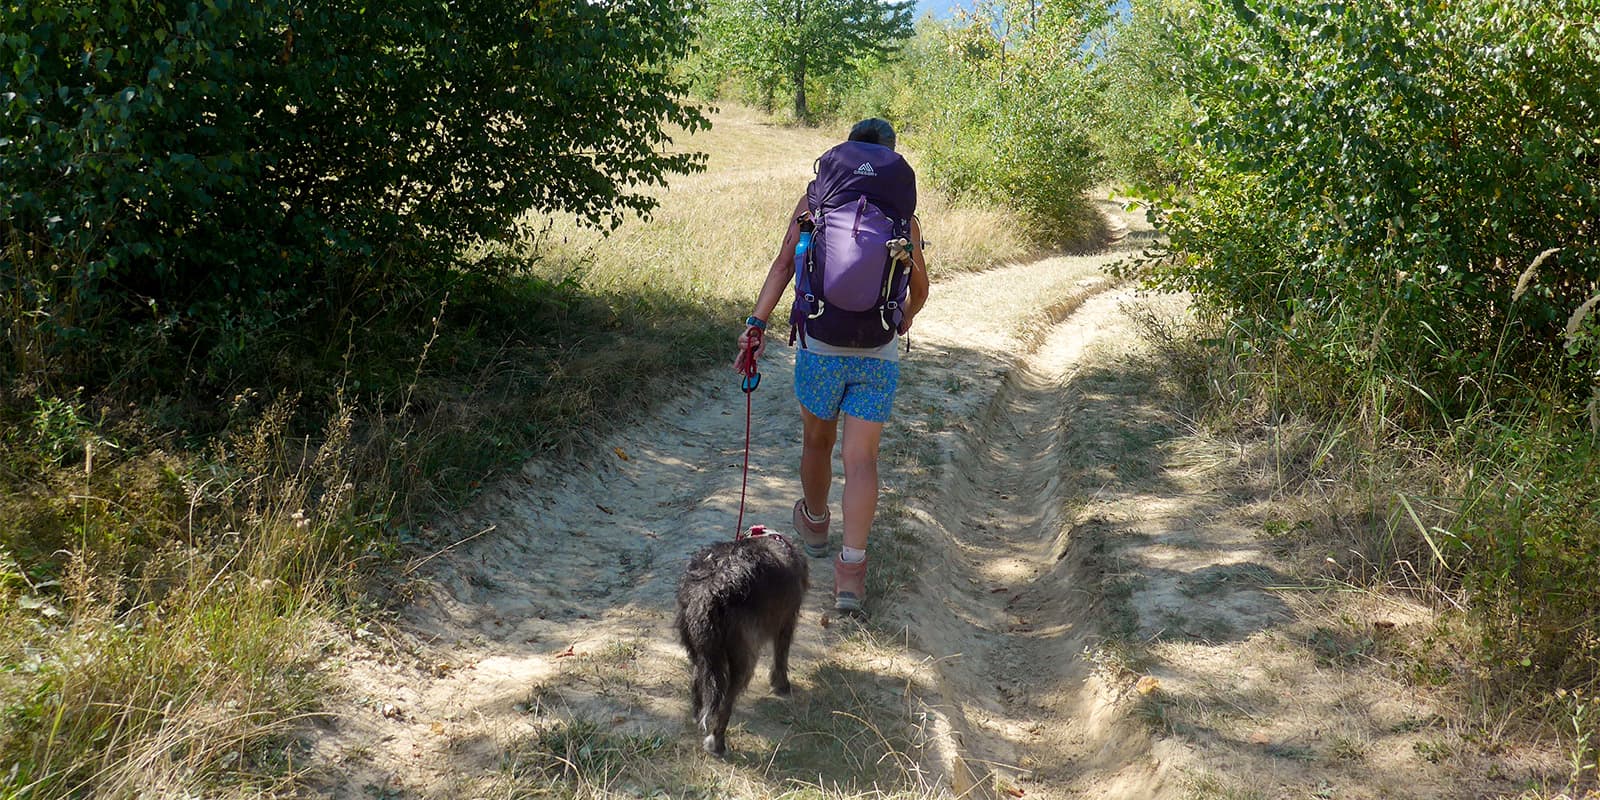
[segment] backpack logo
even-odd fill
[[[872,176],[876,177],[876,173],[870,162],[864,162],[853,171],[856,175]]]

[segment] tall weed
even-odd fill
[[[272,403],[253,425],[218,445],[208,462],[106,456],[97,467],[91,445],[71,471],[52,479],[80,483],[67,500],[78,508],[58,518],[64,549],[44,554],[28,527],[0,532],[0,660],[8,666],[0,680],[0,750],[11,756],[11,772],[0,776],[0,792],[11,797],[136,797],[206,794],[226,785],[241,795],[276,786],[286,773],[284,744],[298,717],[315,709],[319,682],[314,667],[336,573],[355,541],[348,467],[350,417],[337,415],[315,448],[302,449],[284,433],[291,401]],[[141,476],[162,472],[167,488],[154,490]]]
[[[1600,685],[1600,587],[1592,577],[1600,572],[1600,443],[1588,431],[1576,432],[1558,419],[1530,420],[1485,431],[1477,438],[1485,451],[1470,485],[1471,494],[1461,508],[1458,535],[1465,580],[1481,613],[1488,647],[1510,671],[1531,673],[1550,685],[1564,687]]]

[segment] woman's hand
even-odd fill
[[[764,348],[765,341],[763,328],[753,325],[748,325],[745,330],[738,338],[738,354],[734,363],[734,369],[742,374],[749,374],[753,369]]]

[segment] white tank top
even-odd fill
[[[882,346],[869,348],[856,348],[835,346],[810,337],[804,339],[804,350],[819,355],[865,357],[893,361],[900,360],[900,336],[896,333],[891,340]]]

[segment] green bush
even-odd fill
[[[1600,451],[1592,434],[1545,426],[1526,431],[1503,431],[1492,440],[1505,451],[1485,458],[1489,473],[1474,483],[1474,500],[1465,506],[1458,532],[1467,586],[1480,610],[1492,652],[1507,654],[1500,666],[1530,670],[1556,685],[1568,686],[1594,680],[1600,660],[1600,628],[1593,616],[1600,604],[1600,584],[1593,579],[1600,571]]]
[[[1349,329],[1352,340],[1383,344],[1326,356],[1353,366],[1368,362],[1377,348],[1389,368],[1415,384],[1414,399],[1440,419],[1454,418],[1553,374],[1569,396],[1588,395],[1594,378],[1562,351],[1561,334],[1571,312],[1596,292],[1600,259],[1592,225],[1600,213],[1600,105],[1583,99],[1600,96],[1600,42],[1585,24],[1600,7],[1576,0],[1485,0],[1456,4],[1416,4],[1375,0],[1315,5],[1205,2],[1195,16],[1171,20],[1182,85],[1199,112],[1197,130],[1211,174],[1229,177],[1200,183],[1192,196],[1170,198],[1175,206],[1247,208],[1276,219],[1283,237],[1244,249],[1219,238],[1192,214],[1174,213],[1173,245],[1211,263],[1198,271],[1179,269],[1174,281],[1229,310],[1279,330],[1308,326]],[[1558,247],[1525,282],[1518,280],[1541,252]]]
[[[1178,60],[1167,34],[1166,19],[1187,9],[1186,0],[1136,0],[1110,29],[1106,52],[1092,75],[1098,95],[1094,129],[1095,144],[1105,162],[1107,176],[1124,183],[1128,191],[1144,197],[1156,196],[1163,187],[1177,186],[1194,167],[1191,129],[1195,113],[1177,78]]]
[[[11,345],[0,365],[0,376],[32,372],[47,364],[108,373],[105,337],[137,332],[135,341],[186,357],[179,369],[218,377],[247,357],[249,338],[271,327],[337,317],[388,283],[453,264],[461,247],[503,234],[530,208],[577,214],[601,226],[655,206],[647,187],[700,164],[696,156],[661,152],[669,127],[700,127],[704,119],[678,101],[684,87],[668,71],[689,45],[688,0],[627,0],[617,3],[396,2],[377,4],[220,0],[192,3],[42,0],[0,7],[0,257],[0,295]]]
[[[919,57],[909,76],[914,86],[908,116],[931,181],[954,194],[975,201],[1011,204],[1040,243],[1057,244],[1082,239],[1090,220],[1083,198],[1097,177],[1099,160],[1091,138],[1096,93],[1089,77],[1088,39],[1105,21],[1104,7],[1093,3],[1060,4],[1037,9],[1019,4],[988,3],[950,27],[924,26],[911,53]]]
[[[1201,311],[1223,321],[1263,376],[1257,388],[1288,413],[1361,420],[1371,449],[1401,441],[1438,447],[1451,487],[1438,501],[1439,525],[1411,520],[1429,532],[1447,581],[1458,576],[1486,630],[1486,660],[1563,685],[1600,679],[1600,595],[1591,588],[1600,560],[1600,451],[1600,324],[1593,313],[1600,290],[1600,137],[1600,47],[1595,0],[1478,0],[1447,4],[1367,0],[1311,4],[1262,0],[1204,0],[1191,7],[1169,5],[1154,39],[1127,38],[1134,60],[1171,74],[1195,113],[1192,144],[1172,159],[1182,180],[1168,188],[1157,215],[1171,235],[1168,257],[1150,265],[1156,284],[1192,292]]]

